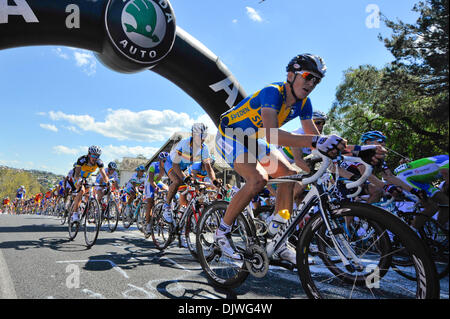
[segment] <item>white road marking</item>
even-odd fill
[[[16,293],[7,265],[5,260],[4,259],[1,249],[0,250],[0,299],[18,299]]]

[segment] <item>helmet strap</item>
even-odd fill
[[[289,84],[291,91],[291,92],[294,97],[296,101],[293,103],[295,104],[301,100],[302,99],[298,98],[295,92],[293,87],[293,83],[294,83],[298,74],[297,73],[293,73],[296,75],[294,75],[294,79],[291,81],[287,80],[288,85]]]

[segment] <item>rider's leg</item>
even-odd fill
[[[178,189],[183,183],[183,179],[179,176],[176,173],[173,169],[169,172],[168,176],[172,183],[170,184],[166,199],[166,202],[169,206],[177,191],[178,193]]]

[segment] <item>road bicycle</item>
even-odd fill
[[[102,186],[106,192],[101,201],[100,202],[101,209],[102,211],[101,224],[107,224],[108,231],[112,233],[117,229],[119,219],[120,211],[117,204],[117,200],[114,195],[107,186]]]
[[[195,181],[187,185],[187,189],[180,194],[187,197],[188,204],[185,208],[181,209],[178,204],[172,203],[171,212],[172,223],[167,222],[163,215],[163,208],[165,201],[159,201],[154,205],[151,223],[151,233],[152,239],[156,247],[160,250],[166,249],[173,241],[177,236],[179,247],[186,247],[194,258],[197,259],[196,240],[197,224],[202,212],[209,203],[209,193],[216,191],[206,189],[206,184]]]
[[[84,178],[81,183],[88,189],[88,193],[82,196],[80,204],[79,211],[81,214],[78,221],[73,221],[73,203],[70,209],[68,217],[68,224],[69,240],[71,241],[75,239],[78,233],[80,226],[83,228],[85,241],[87,248],[91,248],[95,243],[98,237],[101,221],[101,209],[93,191],[95,186],[102,186],[96,183],[92,184],[88,183]],[[79,192],[73,192],[74,196]]]
[[[131,206],[125,205],[123,206],[121,214],[122,218],[123,227],[127,229],[135,222],[138,229],[142,232],[144,232],[145,216],[145,202],[143,202],[143,195],[139,190],[136,195],[136,199],[133,201]]]
[[[414,230],[423,241],[431,253],[432,258],[435,263],[439,279],[446,277],[449,273],[449,231],[433,217],[426,216],[422,213],[423,207],[419,200],[413,196],[407,194],[403,194],[398,198],[391,197],[383,201],[372,204],[380,207],[402,219],[408,225]],[[412,261],[399,254],[393,261],[394,265],[393,269],[406,278],[414,281],[416,278],[409,271]],[[421,220],[418,224],[422,226],[415,228],[413,226],[413,220]],[[396,246],[396,238],[392,238],[393,245]]]
[[[313,152],[322,158],[322,165],[312,176],[294,175],[269,180],[270,184],[291,182],[299,182],[310,185],[310,189],[299,206],[292,213],[286,224],[282,225],[273,238],[262,237],[258,232],[251,211],[245,211],[238,215],[229,235],[230,243],[239,255],[240,259],[234,259],[223,254],[213,237],[227,208],[227,203],[212,205],[203,213],[199,221],[197,236],[197,250],[200,263],[208,278],[214,285],[224,288],[234,288],[240,286],[250,274],[258,278],[264,277],[267,273],[272,259],[277,259],[277,254],[296,230],[299,223],[308,213],[311,217],[300,232],[296,247],[296,267],[302,287],[309,298],[439,298],[439,283],[434,263],[426,247],[417,235],[402,220],[380,208],[368,204],[344,202],[335,197],[336,183],[330,182],[330,175],[327,170],[331,160],[316,151]],[[410,271],[415,273],[417,280],[413,283],[393,271],[389,271],[392,265],[392,258],[400,253],[407,256],[412,262]],[[372,171],[372,167],[356,157],[340,157],[344,160],[363,163],[366,167],[364,175],[357,181],[346,184],[346,189],[357,189],[351,196],[356,196],[361,190],[362,183],[368,178]],[[396,236],[398,244],[394,250],[388,232]],[[345,229],[348,220],[352,220],[352,231],[349,236]],[[360,243],[363,239],[371,244],[361,250]],[[367,231],[362,238],[357,232],[362,228]]]

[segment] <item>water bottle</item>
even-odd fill
[[[285,209],[279,211],[278,212],[272,219],[269,225],[269,227],[268,231],[270,236],[274,236],[279,230],[282,225],[286,223],[289,220],[290,216],[289,210]]]

